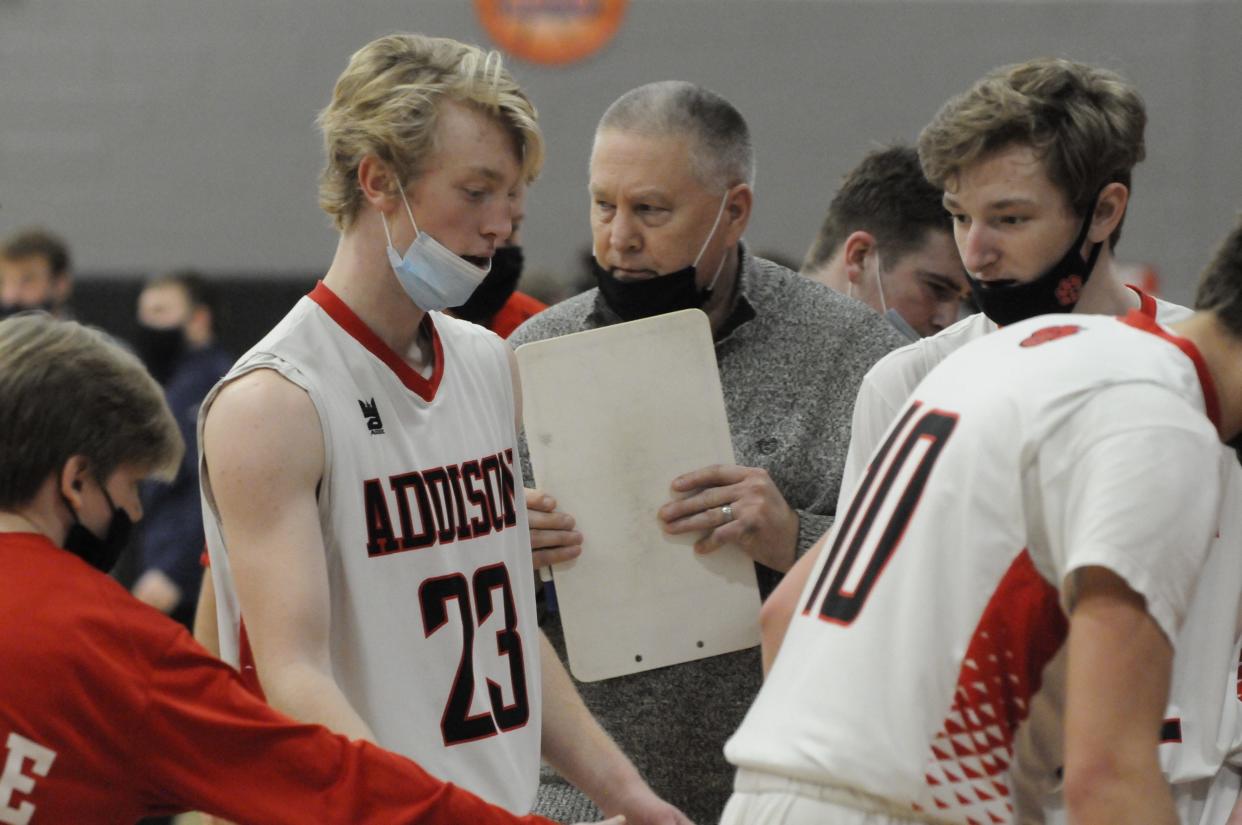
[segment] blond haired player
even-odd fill
[[[484,276],[496,247],[511,235],[515,200],[541,167],[543,144],[532,105],[493,54],[451,40],[404,34],[379,38],[353,55],[320,119],[327,155],[319,201],[341,232],[336,254],[321,283],[242,359],[203,404],[203,486],[222,655],[254,669],[261,687],[275,707],[414,757],[431,772],[514,812],[528,811],[535,796],[541,754],[611,813],[626,813],[631,823],[681,821],[676,810],[660,802],[588,715],[536,625],[520,464],[514,460],[520,395],[511,354],[501,338],[439,311],[464,303]]]

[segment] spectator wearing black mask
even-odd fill
[[[59,318],[68,318],[67,305],[72,289],[70,252],[63,239],[41,228],[29,228],[7,237],[0,246],[0,320],[23,311],[43,310]]]
[[[139,330],[134,346],[150,372],[162,386],[187,448],[176,476],[170,485],[151,481],[143,487],[143,507],[147,514],[139,550],[139,574],[133,587],[133,595],[188,626],[194,614],[202,572],[199,560],[205,543],[200,508],[196,423],[199,405],[209,390],[229,369],[233,360],[215,344],[213,295],[201,275],[192,271],[178,271],[152,279],[140,293],[137,310]]]

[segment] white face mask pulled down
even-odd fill
[[[917,340],[922,337],[895,308],[888,308],[884,292],[883,280],[879,262],[879,255],[876,251],[872,256],[875,261],[875,278],[878,288],[883,315],[898,332],[911,341]],[[853,282],[850,282],[847,291],[848,297],[853,298]]]
[[[487,268],[479,268],[442,245],[428,234],[418,229],[403,188],[400,195],[417,236],[402,256],[393,245],[386,219],[382,214],[381,219],[388,242],[387,253],[391,267],[406,294],[420,308],[427,311],[459,306],[467,301],[490,270],[490,261]]]

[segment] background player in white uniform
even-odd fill
[[[319,202],[342,231],[336,255],[321,284],[239,363],[203,406],[203,480],[222,654],[245,666],[250,647],[262,688],[275,707],[418,758],[429,770],[514,811],[526,811],[534,799],[540,752],[607,810],[629,815],[630,822],[678,822],[678,812],[658,800],[584,710],[555,655],[547,654],[535,621],[526,521],[516,448],[517,375],[506,346],[489,332],[433,311],[462,304],[481,280],[495,248],[511,234],[515,200],[540,167],[543,147],[533,107],[493,54],[447,39],[397,35],[377,39],[353,56],[320,118],[328,155]]]
[[[1015,324],[954,354],[924,379],[879,448],[812,571],[764,689],[725,753],[741,770],[725,822],[1011,821],[1014,814],[1009,769],[1016,734],[1048,675],[1042,668],[1063,643],[1069,648],[1064,731],[1065,795],[1071,823],[1172,823],[1178,820],[1156,756],[1176,633],[1214,533],[1229,457],[1217,444],[1242,432],[1242,232],[1239,225],[1206,273],[1197,304],[1205,310],[1167,330],[1137,310],[1121,320],[1096,316],[1050,315]]]
[[[919,381],[952,352],[1012,321],[1053,310],[1118,314],[1136,308],[1166,324],[1189,316],[1189,310],[1126,288],[1115,272],[1112,255],[1126,208],[1133,165],[1143,158],[1144,105],[1133,87],[1111,72],[1062,60],[1041,59],[996,70],[947,103],[921,136],[920,153],[930,181],[946,189],[945,204],[953,217],[959,247],[983,312],[884,357],[864,378],[856,403],[841,495],[849,496],[866,469],[867,461]],[[1237,621],[1229,616],[1242,606],[1242,569],[1231,561],[1242,538],[1242,506],[1226,507],[1220,536],[1178,642],[1173,689],[1161,756],[1168,778],[1177,784],[1177,801],[1184,822],[1197,822],[1213,776],[1237,743],[1237,695],[1235,687]],[[1019,748],[1032,758],[1020,792],[1035,796],[1022,812],[1030,820],[1038,819],[1039,807],[1059,809],[1057,764],[1047,764],[1058,743],[1039,741],[1039,733],[1058,736],[1057,728],[1033,725]],[[1238,775],[1227,767],[1214,793],[1227,797],[1225,812],[1238,792]],[[788,612],[797,588],[777,592],[768,616]],[[1230,471],[1230,501],[1242,496],[1239,469]],[[1224,821],[1219,811],[1202,816],[1204,823]],[[810,560],[793,573],[804,582]],[[1064,667],[1060,657],[1050,667]]]

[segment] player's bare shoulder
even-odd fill
[[[203,452],[215,476],[226,467],[231,472],[250,472],[262,473],[279,468],[281,472],[299,476],[306,474],[318,479],[324,464],[323,436],[318,415],[308,392],[273,369],[258,368],[226,381],[213,396],[203,413]]]

